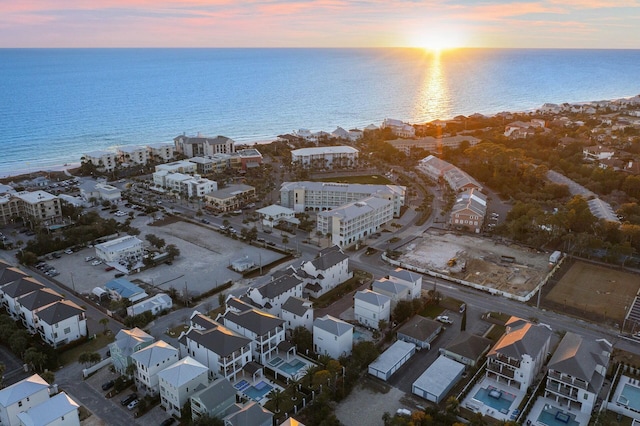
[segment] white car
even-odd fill
[[[442,323],[448,324],[452,324],[453,322],[448,316],[444,315],[440,315],[436,317],[436,320]]]
[[[92,266],[96,266],[101,264],[103,262],[100,260],[94,260],[91,264]]]

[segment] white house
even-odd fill
[[[318,354],[325,354],[330,356],[335,359],[345,356],[351,355],[353,344],[353,331],[354,327],[350,324],[329,315],[313,320],[313,339],[314,351]]]
[[[399,137],[406,138],[411,138],[415,136],[415,128],[412,126],[399,120],[395,119],[386,118],[382,123],[381,128],[389,128],[393,134]]]
[[[305,281],[305,285],[304,292],[316,298],[336,287],[338,285],[352,278],[354,273],[349,270],[349,257],[342,250],[339,246],[335,245],[324,249],[319,252],[315,259],[303,262],[295,274]]]
[[[306,299],[292,296],[288,298],[282,306],[280,317],[285,321],[289,330],[293,330],[301,326],[312,332],[313,326],[314,313],[312,302]]]
[[[136,352],[152,344],[155,339],[144,331],[136,327],[130,330],[122,329],[115,335],[115,341],[109,344],[110,357],[115,370],[121,374],[125,374],[127,367],[133,363],[131,356]]]
[[[90,163],[96,166],[97,170],[102,171],[109,172],[114,170],[117,164],[117,156],[115,152],[105,151],[91,151],[85,153],[81,158],[81,163]]]
[[[73,302],[69,300],[61,300],[36,312],[37,323],[37,330],[44,342],[55,348],[62,346],[86,336],[87,336],[87,321],[84,309]]]
[[[179,337],[180,353],[184,356],[190,356],[208,368],[212,376],[225,378],[236,381],[237,375],[241,373],[244,366],[251,361],[252,356],[251,345],[252,341],[204,315],[195,310],[191,318],[191,328]]]
[[[36,313],[40,310],[56,302],[63,300],[65,297],[54,290],[44,287],[24,295],[16,299],[16,307],[18,310],[18,315],[22,323],[31,334],[37,333],[37,320]]]
[[[134,236],[127,235],[94,246],[97,257],[105,262],[134,261],[139,261],[143,255],[143,241]]]
[[[411,299],[416,299],[421,297],[422,293],[422,275],[418,273],[409,271],[401,268],[397,268],[389,273],[388,280],[395,283],[407,286],[409,288],[408,297]]]
[[[105,289],[109,292],[111,300],[118,300],[126,299],[132,303],[145,299],[148,295],[142,288],[123,278],[116,278],[111,280],[105,284]]]
[[[199,386],[205,387],[209,384],[207,367],[190,357],[186,357],[171,365],[158,373],[160,393],[160,405],[166,409],[168,415],[175,415],[180,418],[182,408],[189,399],[199,388]]]
[[[355,163],[358,157],[359,151],[355,148],[348,146],[327,146],[325,147],[317,147],[296,149],[291,151],[292,163],[297,163],[305,167],[320,168],[331,168],[334,163],[347,166],[347,165]]]
[[[145,312],[151,312],[152,315],[157,315],[165,310],[170,310],[172,307],[172,300],[170,296],[164,293],[160,293],[156,295],[127,307],[127,316],[133,316],[141,314]]]
[[[0,289],[0,294],[2,298],[2,304],[13,319],[18,319],[19,315],[19,308],[16,301],[20,297],[45,287],[44,285],[34,278],[29,276],[23,276],[2,286]]]
[[[207,387],[193,394],[190,398],[192,417],[194,420],[204,416],[222,418],[229,408],[236,403],[237,390],[232,385],[228,379],[224,378],[219,378],[213,382]]]
[[[16,426],[20,425],[18,414],[49,400],[49,384],[38,375],[35,374],[31,376],[5,388],[0,391],[0,425]]]
[[[612,351],[612,345],[605,339],[588,340],[572,332],[567,332],[558,346],[547,366],[548,369],[544,397],[554,400],[561,405],[590,414],[593,409],[600,391],[604,383]]]
[[[386,278],[381,278],[383,279],[375,280],[372,284],[372,290],[378,293],[383,294],[387,296],[391,299],[391,310],[395,307],[400,300],[411,300],[410,291],[409,286],[399,282],[392,281]]]
[[[80,426],[79,409],[79,405],[64,392],[60,392],[47,400],[39,404],[19,413],[18,418],[21,426],[51,425],[52,426]]]
[[[301,222],[295,217],[295,211],[289,208],[278,205],[269,205],[269,206],[256,210],[257,215],[258,214],[262,221],[263,226],[272,228],[282,222],[286,222],[292,224],[297,225]]]
[[[492,348],[487,356],[486,377],[520,390],[525,391],[530,387],[537,374],[540,372],[549,350],[552,331],[548,326],[535,324],[517,317],[512,317],[507,321],[505,333]]]
[[[387,223],[393,220],[394,216],[394,203],[388,199],[373,196],[358,201],[346,204],[328,211],[322,211],[317,214],[317,219],[316,230],[323,235],[330,236],[332,244],[342,247],[346,247],[363,240],[378,231]]]
[[[292,273],[287,273],[283,273],[276,277],[272,277],[272,280],[263,284],[258,287],[252,287],[247,290],[247,296],[261,309],[271,314],[280,316],[283,304],[291,297],[295,297],[302,298],[304,282]]]
[[[132,362],[136,365],[135,380],[137,390],[149,394],[156,395],[159,391],[159,384],[158,373],[176,362],[180,359],[178,349],[163,341],[159,340],[139,350],[131,355]]]
[[[265,366],[278,352],[278,344],[285,340],[285,336],[286,324],[284,320],[268,313],[257,309],[237,299],[234,298],[227,301],[227,310],[221,317],[225,326],[241,335],[251,339],[251,347],[254,360]],[[230,300],[234,301],[232,308]],[[240,307],[239,311],[236,307]]]
[[[389,322],[390,314],[391,299],[387,296],[367,289],[363,291],[357,291],[354,296],[354,313],[356,321],[365,326],[370,328],[379,329],[379,325],[380,321]]]
[[[92,180],[82,182],[79,186],[81,196],[86,202],[94,198],[97,200],[104,200],[112,202],[118,202],[122,197],[121,190],[115,186],[104,183],[99,183]]]

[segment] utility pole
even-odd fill
[[[73,272],[70,272],[70,274],[72,286],[74,292],[75,294],[76,290],[74,281],[74,277]]]

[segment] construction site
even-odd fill
[[[497,240],[434,230],[430,230],[398,249],[403,254],[397,259],[404,263],[435,272],[519,296],[524,296],[533,290],[551,270],[548,253]]]

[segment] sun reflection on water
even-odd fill
[[[429,55],[430,59],[425,61],[423,80],[420,91],[417,95],[413,116],[418,118],[418,121],[423,122],[449,118],[450,110],[450,95],[446,77],[441,60],[441,51],[432,51]]]

